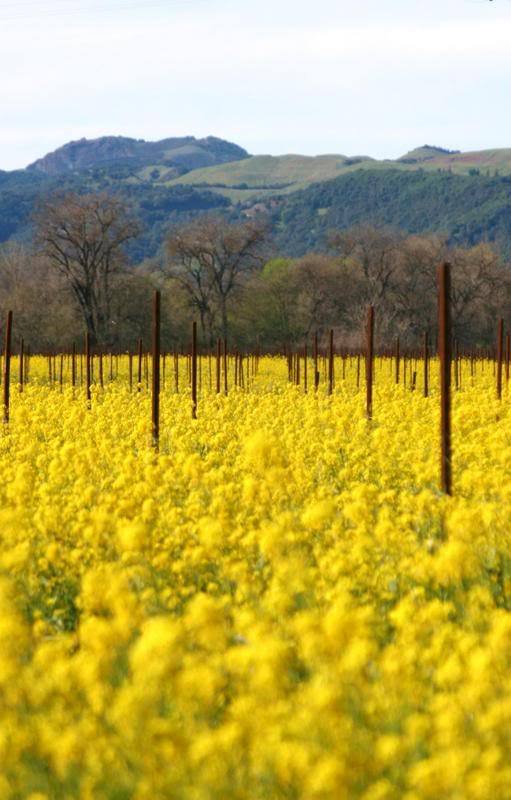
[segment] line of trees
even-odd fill
[[[301,344],[315,332],[323,334],[333,326],[338,342],[357,347],[367,305],[377,307],[378,342],[389,344],[397,334],[405,345],[414,346],[424,331],[434,328],[436,316],[436,265],[446,259],[453,264],[453,329],[460,344],[470,346],[492,344],[496,317],[511,318],[511,270],[496,248],[486,243],[471,247],[450,247],[442,236],[406,236],[398,231],[365,226],[332,232],[327,253],[312,253],[295,260],[275,253],[267,227],[254,219],[233,225],[221,218],[204,216],[169,232],[161,258],[137,265],[127,262],[124,246],[141,232],[138,222],[119,199],[104,194],[79,196],[72,194],[42,203],[34,219],[35,236],[31,246],[10,242],[0,248],[0,303],[15,312],[18,330],[36,351],[50,350],[80,341],[86,329],[97,347],[123,350],[133,347],[138,337],[149,341],[151,289],[162,290],[163,347],[170,349],[188,344],[191,318],[198,320],[203,346],[211,346],[219,336],[242,348],[259,347],[274,349]]]

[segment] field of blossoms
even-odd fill
[[[348,363],[344,380],[338,362],[334,395],[327,396],[323,380],[317,393],[288,384],[285,359],[263,358],[248,391],[231,387],[228,396],[209,391],[203,378],[197,420],[193,420],[184,362],[178,395],[169,379],[161,394],[160,452],[151,447],[150,393],[129,391],[126,358],[121,359],[117,378],[93,389],[90,410],[82,388],[48,386],[46,360],[32,357],[30,379],[21,395],[13,383],[10,422],[0,433],[0,799],[5,800],[390,800],[482,800],[511,797],[511,396],[497,402],[491,363],[478,363],[475,378],[464,361],[461,388],[453,397],[454,495],[448,498],[439,491],[439,409],[435,360],[431,365],[431,397],[423,398],[419,373],[416,390],[395,384],[390,360],[376,361],[373,421],[366,420],[363,392],[357,390],[355,361]]]

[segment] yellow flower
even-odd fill
[[[469,362],[461,361],[462,387],[453,397],[454,497],[438,492],[438,363],[431,360],[431,397],[416,392],[396,384],[390,359],[375,360],[374,419],[369,425],[357,377],[357,359],[336,357],[334,394],[326,394],[322,359],[318,392],[289,385],[285,358],[265,357],[245,365],[251,387],[216,395],[213,360],[201,357],[199,419],[191,420],[187,360],[179,358],[179,392],[175,391],[174,360],[167,357],[161,396],[160,451],[151,446],[150,404],[143,377],[141,392],[129,391],[127,356],[113,359],[118,376],[102,391],[97,385],[88,409],[82,384],[71,390],[66,358],[64,392],[48,385],[48,359],[31,357],[30,380],[23,393],[12,393],[11,421],[0,441],[0,798],[92,800],[182,797],[251,800],[289,797],[316,800],[484,800],[508,797],[511,780],[511,539],[508,532],[511,507],[511,403],[495,401],[492,363],[478,359],[472,386]]]
[[[335,511],[335,506],[333,500],[329,499],[324,499],[313,504],[304,510],[301,516],[301,521],[306,528],[319,529],[329,520],[330,520]]]

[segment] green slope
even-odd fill
[[[180,177],[162,175],[162,181],[168,185],[185,185],[210,188],[233,202],[255,202],[277,192],[288,194],[305,188],[309,185],[363,169],[387,171],[390,167],[404,171],[426,170],[451,172],[455,174],[466,175],[477,173],[489,176],[511,174],[511,149],[498,149],[464,153],[451,152],[438,148],[425,146],[409,152],[398,160],[377,160],[364,156],[348,158],[342,155],[327,155],[312,157],[296,155],[270,156],[253,156],[243,160],[192,171]]]
[[[507,148],[468,152],[450,151],[427,145],[409,152],[396,161],[395,166],[406,166],[414,168],[419,167],[432,170],[439,169],[450,171],[459,174],[473,174],[476,170],[484,174],[488,173],[511,174],[511,149]]]
[[[245,192],[247,198],[252,196],[257,197],[261,196],[261,191],[282,191],[286,193],[300,189],[312,183],[329,179],[365,164],[370,165],[376,162],[365,156],[350,158],[342,155],[328,154],[314,157],[295,155],[271,156],[267,155],[253,156],[244,160],[192,171],[186,175],[169,181],[173,184],[183,184],[196,186],[207,185],[224,194],[229,194],[230,191]]]

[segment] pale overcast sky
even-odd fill
[[[511,1],[503,0],[312,0],[117,0],[0,0],[0,169],[19,168],[71,139],[117,134],[149,139],[178,135],[214,135],[237,142],[253,153],[341,153],[393,158],[424,142],[462,150],[511,146]]]

